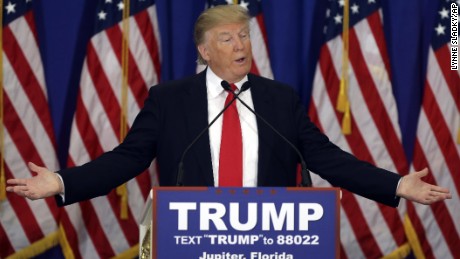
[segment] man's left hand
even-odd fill
[[[396,192],[397,196],[404,198],[408,200],[427,205],[440,201],[447,199],[451,199],[452,195],[448,189],[440,187],[435,185],[429,184],[420,179],[428,174],[428,169],[426,168],[420,171],[411,173],[403,177]]]

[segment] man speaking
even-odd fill
[[[157,158],[159,169],[159,181],[161,186],[183,185],[188,186],[240,186],[244,187],[267,186],[296,186],[297,165],[301,163],[335,186],[343,188],[362,196],[390,206],[397,207],[400,197],[423,204],[429,204],[451,198],[449,190],[423,182],[421,178],[428,173],[426,169],[403,177],[359,160],[330,142],[309,119],[305,108],[292,88],[278,82],[250,74],[252,59],[249,25],[249,17],[245,9],[236,5],[224,5],[205,10],[199,17],[195,25],[194,37],[199,56],[199,62],[207,65],[207,69],[196,75],[179,80],[163,83],[151,88],[144,105],[124,141],[112,151],[106,153],[87,164],[54,172],[30,163],[30,170],[37,173],[35,177],[24,179],[9,179],[7,190],[32,200],[53,196],[61,206],[107,194],[113,189],[141,173]],[[303,173],[305,183],[308,176]]]

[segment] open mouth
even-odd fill
[[[238,63],[245,63],[243,62],[247,59],[244,57],[234,60]]]

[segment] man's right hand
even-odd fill
[[[15,193],[23,197],[29,198],[30,200],[34,200],[48,197],[63,193],[63,187],[62,183],[57,174],[51,171],[44,167],[40,167],[29,161],[28,166],[31,171],[36,173],[37,175],[31,178],[19,179],[11,179],[7,180],[7,186],[6,191]]]

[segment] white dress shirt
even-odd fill
[[[243,144],[243,187],[257,187],[258,156],[258,132],[256,120],[256,116],[250,111],[239,101],[235,99],[240,120]],[[207,95],[208,103],[208,123],[211,122],[224,107],[226,98],[228,94],[221,85],[222,80],[208,67],[206,74]],[[214,180],[214,184],[217,188],[219,177],[219,161],[221,138],[223,113],[209,129],[209,137]],[[254,109],[251,92],[249,88],[238,96],[250,107]],[[248,80],[246,75],[241,81],[235,83],[238,89]]]

